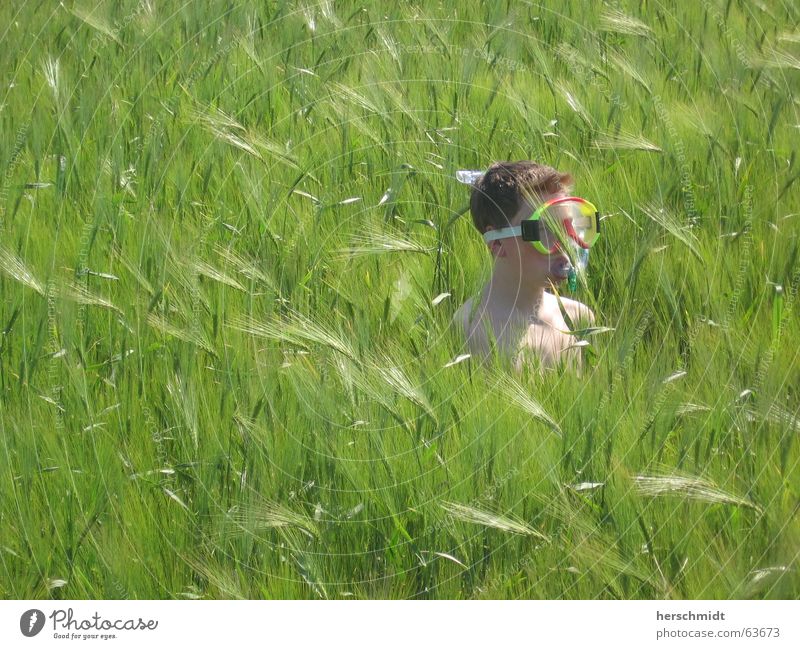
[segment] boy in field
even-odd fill
[[[491,349],[491,340],[495,341],[499,352],[512,355],[516,369],[521,368],[526,354],[532,354],[545,366],[553,366],[563,360],[570,364],[580,364],[579,349],[572,347],[579,339],[569,334],[569,322],[576,328],[594,324],[594,314],[586,305],[563,296],[558,297],[549,291],[564,285],[574,267],[577,252],[587,250],[598,234],[599,218],[592,205],[580,198],[571,199],[572,177],[547,166],[528,161],[495,163],[473,184],[470,207],[474,225],[483,236],[494,259],[493,273],[480,293],[461,306],[454,316],[454,322],[465,333],[471,354],[486,358]],[[573,260],[564,253],[569,249]]]

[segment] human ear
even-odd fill
[[[502,258],[508,256],[505,248],[501,240],[495,240],[487,244],[491,254],[496,258]]]
[[[506,252],[501,240],[495,240],[490,242],[487,242],[487,246],[491,255],[494,257],[506,257]],[[486,227],[485,232],[488,232],[495,229],[494,226],[490,225]]]

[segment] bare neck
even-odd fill
[[[526,320],[540,320],[543,313],[545,289],[550,287],[550,283],[546,278],[539,282],[534,282],[527,278],[521,277],[519,268],[499,259],[496,263],[491,277],[485,288],[485,298],[487,306],[492,310],[510,314]]]

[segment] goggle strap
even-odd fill
[[[483,237],[486,243],[499,239],[515,237],[521,236],[522,232],[522,228],[519,226],[514,227],[508,227],[494,230],[484,233]]]

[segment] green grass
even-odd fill
[[[790,3],[684,2],[679,9],[648,3],[489,3],[241,3],[27,2],[2,7],[0,126],[0,597],[9,598],[793,598],[800,596],[798,286],[798,97],[800,10]],[[515,158],[539,160],[575,174],[577,189],[607,215],[578,298],[591,305],[605,330],[590,337],[583,376],[453,360],[466,351],[449,319],[488,275],[490,260],[464,209],[469,195],[453,173]]]

